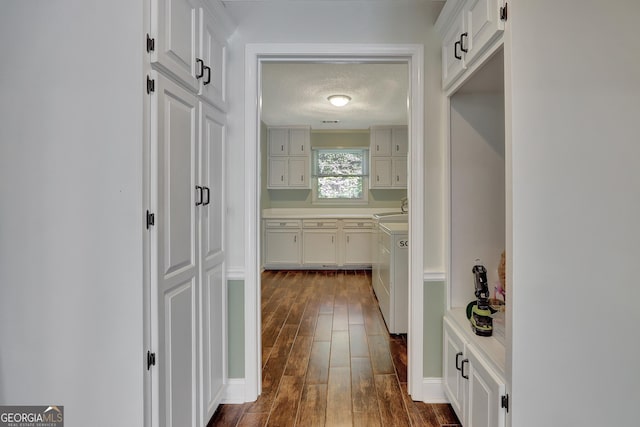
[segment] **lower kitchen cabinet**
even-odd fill
[[[283,268],[292,269],[310,269],[325,268],[329,269],[344,268],[370,268],[372,263],[371,234],[373,227],[373,222],[369,218],[353,219],[345,219],[331,218],[329,219],[272,219],[264,220],[264,241],[263,252],[264,268],[273,269]]]
[[[337,230],[305,230],[303,232],[303,265],[308,266],[331,267],[337,266]]]
[[[264,250],[265,264],[273,267],[294,268],[299,267],[301,262],[301,241],[300,220],[284,220],[282,221],[266,221],[265,228]]]
[[[444,348],[443,357],[444,391],[463,426],[468,427],[504,427],[506,423],[506,413],[508,405],[508,397],[506,393],[504,377],[496,372],[495,365],[496,360],[490,359],[492,354],[500,354],[500,344],[496,344],[494,337],[476,337],[470,329],[466,332],[459,328],[461,316],[465,316],[462,322],[466,321],[466,315],[457,312],[458,322],[450,317],[445,316],[443,331]]]
[[[372,265],[371,230],[350,230],[344,230],[343,235],[344,236],[342,249],[343,259],[342,265],[351,265],[355,266],[360,265]]]

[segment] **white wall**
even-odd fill
[[[230,41],[229,76],[229,96],[232,101],[229,116],[229,137],[228,165],[244,165],[244,51],[246,43],[425,43],[425,192],[426,196],[425,227],[427,246],[425,250],[425,270],[443,272],[442,237],[442,136],[441,118],[443,98],[440,89],[441,70],[439,40],[431,27],[441,6],[428,2],[414,1],[392,2],[351,1],[347,2],[321,1],[287,2],[234,2],[226,3],[227,10],[239,27]],[[235,237],[229,240],[229,265],[231,269],[244,269],[243,239],[244,227],[244,173],[242,168],[229,168],[227,180],[232,187],[228,191],[228,219],[230,234]]]
[[[544,425],[563,426],[637,425],[640,414],[639,311],[640,209],[640,54],[637,31],[640,3],[634,0],[611,3],[594,0],[535,0],[509,3],[512,33],[513,231],[513,286],[509,294],[513,301],[512,426],[523,427]]]
[[[472,269],[475,259],[479,258],[487,270],[487,277],[490,293],[494,295],[494,284],[498,282],[497,269],[502,251],[505,250],[505,175],[504,130],[504,93],[458,93],[451,98],[451,107],[450,118],[451,123],[450,140],[451,172],[451,241],[452,254],[450,280],[451,286],[450,307],[465,307],[471,301],[476,299]]]
[[[0,231],[0,404],[64,404],[66,426],[143,425],[142,238],[142,3],[125,0],[58,0],[40,1],[2,2],[0,17]]]

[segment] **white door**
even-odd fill
[[[152,95],[152,141],[151,166],[152,172],[151,205],[155,211],[155,225],[152,229],[152,261],[152,346],[157,354],[156,361],[157,370],[153,371],[153,406],[159,427],[197,427],[197,369],[198,279],[198,242],[196,230],[196,159],[198,119],[198,104],[195,96],[178,85],[158,74],[153,72],[157,90]]]
[[[464,357],[464,343],[461,339],[456,331],[450,325],[446,318],[444,322],[443,351],[443,368],[444,380],[443,385],[445,393],[449,399],[451,405],[463,423],[464,421],[463,416],[464,394],[463,387],[467,386],[461,375],[461,364]]]
[[[226,290],[224,274],[224,171],[225,118],[221,113],[201,102],[200,168],[199,174],[199,184],[202,188],[203,195],[199,213],[202,278],[201,300],[202,336],[201,361],[202,382],[201,397],[201,425],[206,425],[217,408],[221,400],[226,379]]]
[[[372,156],[391,156],[392,152],[391,147],[391,128],[372,128],[371,131],[371,144],[370,148]]]
[[[156,40],[155,47],[151,54],[151,62],[155,62],[184,82],[190,87],[197,91],[199,83],[196,76],[203,73],[203,63],[197,61],[197,55],[200,50],[199,41],[200,37],[198,25],[198,10],[196,0],[152,0],[151,33]]]
[[[268,265],[276,265],[280,264],[293,265],[299,265],[301,257],[300,254],[300,232],[296,230],[267,230],[265,234],[265,263]]]
[[[406,126],[401,127],[396,127],[392,129],[392,156],[406,156],[408,153],[408,130]]]
[[[303,264],[308,265],[337,265],[337,231],[321,230],[305,230],[303,233]]]
[[[447,88],[466,68],[463,49],[468,50],[466,45],[462,46],[462,43],[468,42],[468,37],[461,37],[465,32],[465,26],[464,13],[461,13],[451,25],[450,29],[444,37],[442,48],[443,88]]]
[[[226,62],[226,44],[216,30],[215,21],[206,8],[202,7],[200,21],[201,31],[201,57],[206,67],[200,80],[200,95],[221,109],[226,110],[225,70]]]
[[[505,394],[505,385],[492,370],[486,367],[486,363],[481,362],[472,347],[468,347],[466,355],[469,361],[467,400],[466,408],[467,412],[464,417],[465,427],[505,427],[506,417],[505,409],[501,409],[501,396]]]
[[[310,147],[310,132],[308,128],[293,128],[289,130],[289,155],[296,156],[302,156],[309,155]]]
[[[289,157],[288,162],[288,185],[292,187],[309,188],[309,157]]]
[[[380,157],[382,158],[371,157],[372,166],[371,164],[372,177],[370,185],[371,188],[382,188],[391,187],[392,183],[392,162],[391,157]]]
[[[485,47],[504,30],[504,23],[500,19],[500,8],[502,5],[502,0],[472,0],[466,5],[467,15],[467,27],[469,35],[469,43],[468,52],[465,58],[466,63],[470,65],[479,54],[483,52]]]
[[[288,158],[284,157],[278,157],[269,159],[268,172],[268,188],[288,187]]]
[[[268,147],[270,156],[284,156],[288,155],[289,133],[288,128],[270,128],[268,131]]]
[[[405,157],[403,158],[393,158],[392,163],[392,179],[393,181],[392,186],[402,188],[407,188],[407,158]]]
[[[371,234],[370,230],[345,230],[344,235],[344,265],[366,265],[371,264],[372,257]]]

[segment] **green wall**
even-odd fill
[[[244,280],[228,280],[228,291],[227,295],[228,303],[228,378],[244,378],[245,374],[244,369],[245,350],[244,346],[245,338],[244,329],[245,331],[244,314]]]
[[[423,308],[424,317],[423,332],[423,377],[428,378],[435,378],[442,377],[442,370],[443,318],[445,310],[446,285],[444,281],[424,281]]]

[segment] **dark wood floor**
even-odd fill
[[[256,402],[237,405],[221,405],[207,427],[214,426],[425,426],[431,427],[459,426],[459,422],[449,405],[413,402],[407,393],[407,348],[405,335],[389,335],[379,310],[371,286],[371,274],[367,271],[268,271],[262,274],[262,353],[263,373],[262,393]]]

